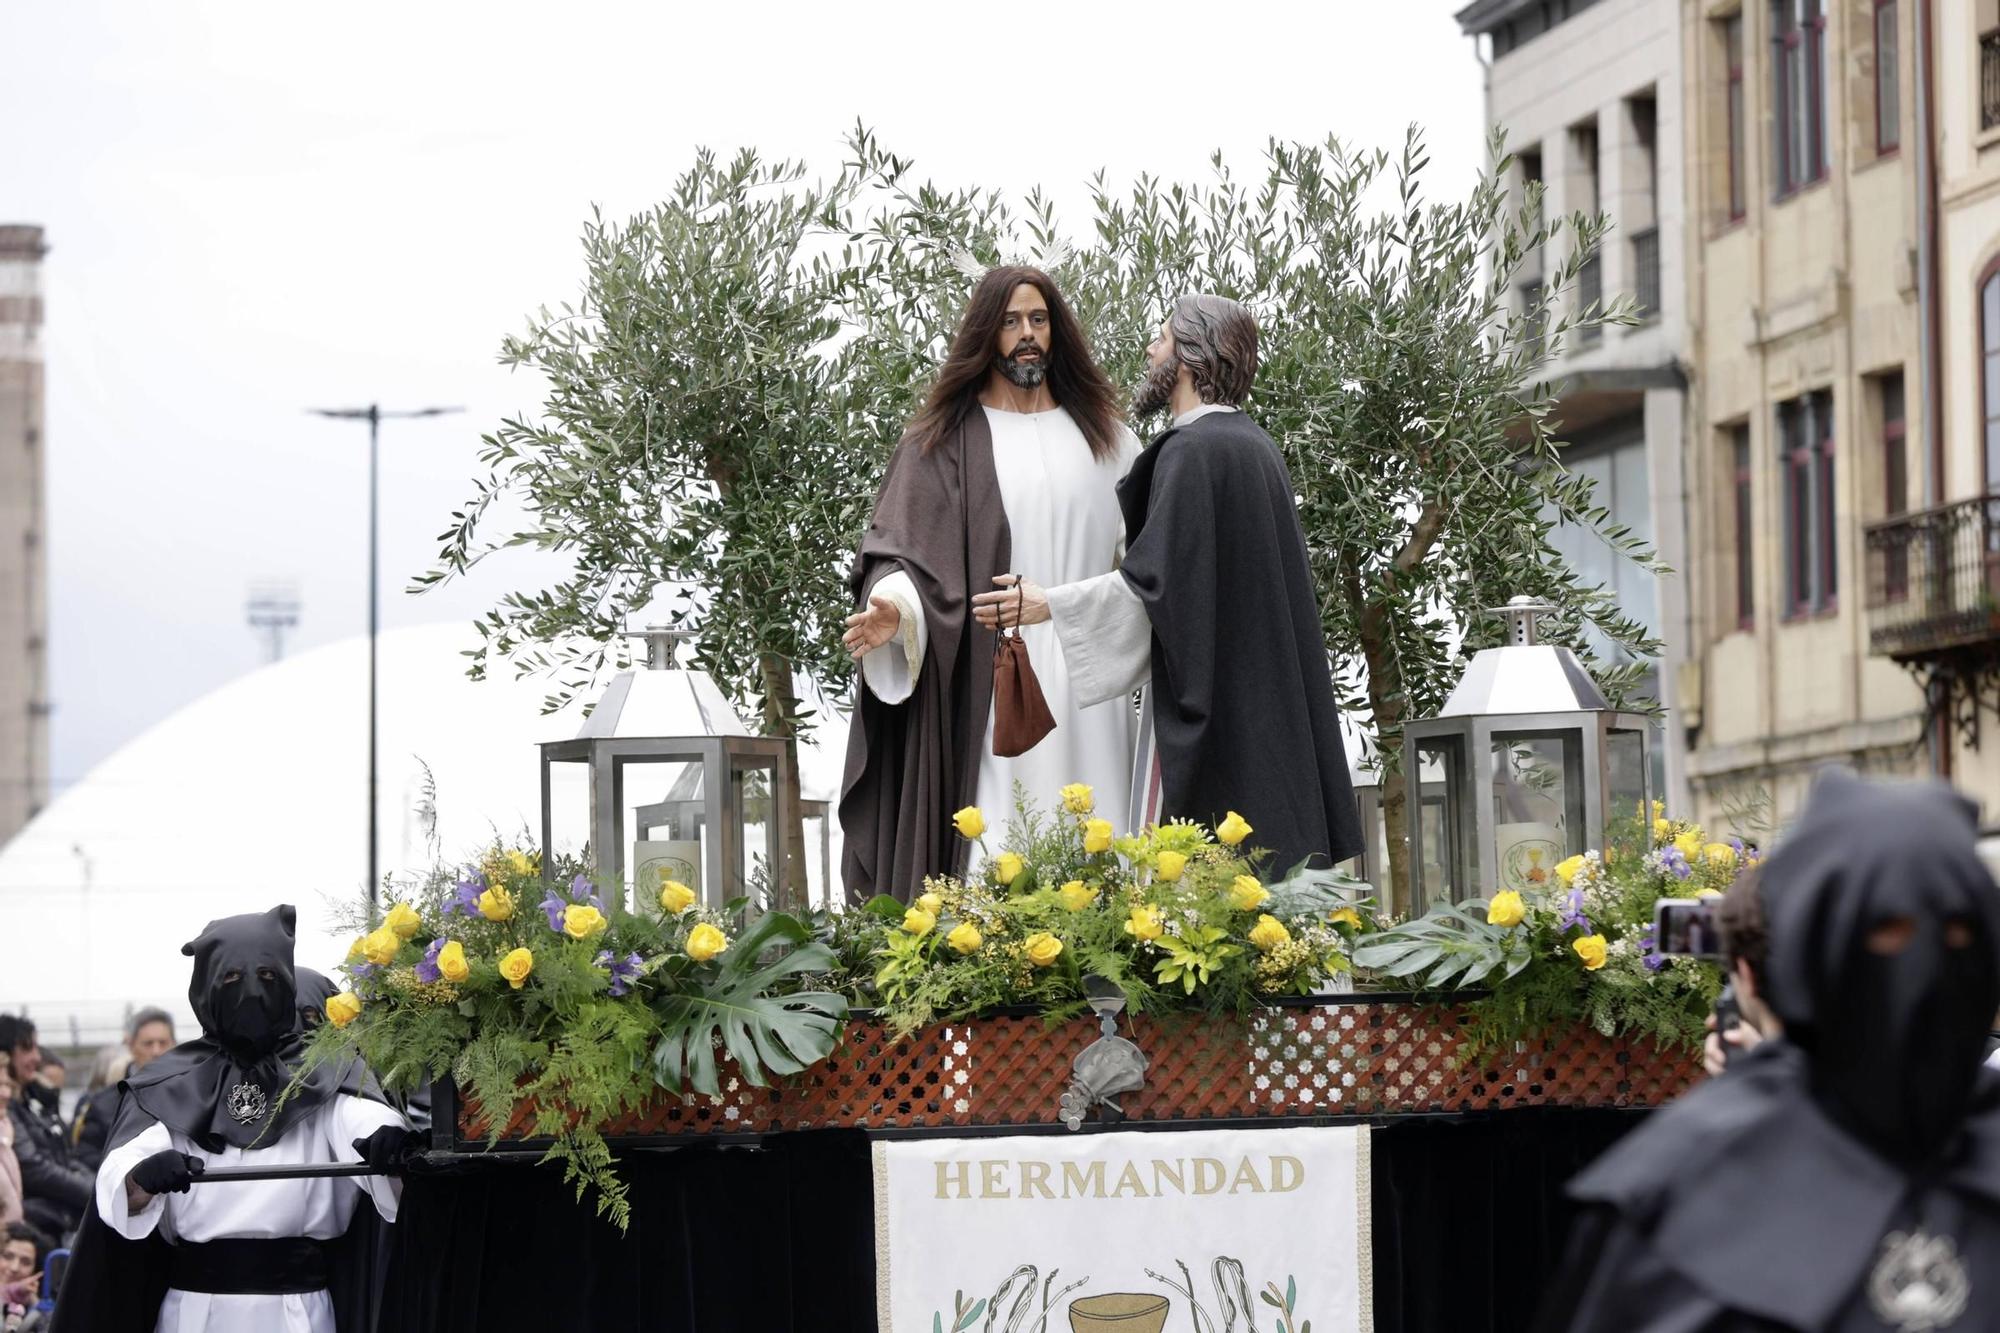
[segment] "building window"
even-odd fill
[[[1728,218],[1733,222],[1745,217],[1746,176],[1747,172],[1745,117],[1746,113],[1743,52],[1743,19],[1739,12],[1722,20],[1727,77],[1726,89],[1728,181]]]
[[[1779,404],[1777,421],[1784,499],[1786,616],[1794,618],[1831,611],[1837,606],[1837,561],[1835,541],[1834,452],[1831,392],[1822,390]]]
[[[1982,371],[1982,398],[1983,448],[1986,488],[1990,494],[2000,482],[2000,260],[1996,260],[1983,275],[1980,286]]]
[[[1748,424],[1744,423],[1731,428],[1728,433],[1730,459],[1733,470],[1733,501],[1735,568],[1735,605],[1737,626],[1743,630],[1754,626],[1754,543],[1755,523],[1752,505],[1751,450]]]
[[[1824,178],[1826,169],[1825,124],[1825,25],[1824,0],[1773,0],[1773,73],[1778,197],[1783,197]]]
[[[1876,147],[1878,155],[1894,152],[1900,143],[1900,112],[1897,21],[1898,15],[1898,0],[1874,0],[1875,114]]]
[[[1905,399],[1903,374],[1899,369],[1877,377],[1877,396],[1881,425],[1884,518],[1892,518],[1908,513],[1909,497]],[[1904,601],[1908,593],[1908,549],[1906,545],[1893,545],[1884,550],[1884,596],[1887,601]]]

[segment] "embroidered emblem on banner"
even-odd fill
[[[231,1116],[240,1123],[248,1124],[264,1118],[268,1107],[267,1099],[263,1090],[255,1084],[240,1083],[233,1086],[228,1093],[227,1108]]]
[[[1917,1231],[1887,1235],[1879,1258],[1868,1279],[1869,1305],[1880,1319],[1904,1333],[1925,1333],[1950,1327],[1965,1311],[1969,1298],[1969,1276],[1951,1238]]]

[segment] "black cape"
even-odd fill
[[[1121,570],[1151,618],[1154,729],[1162,772],[1162,816],[1217,824],[1233,809],[1254,827],[1248,844],[1273,853],[1268,868],[1282,875],[1311,856],[1337,864],[1361,851],[1362,840],[1315,589],[1289,474],[1273,441],[1247,414],[1215,412],[1161,435],[1141,455],[1118,489],[1129,544]]]

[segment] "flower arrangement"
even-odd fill
[[[1572,856],[1554,867],[1554,884],[1544,893],[1501,892],[1486,900],[1440,905],[1418,920],[1377,933],[1355,948],[1356,965],[1427,991],[1485,986],[1489,993],[1469,1003],[1471,1051],[1490,1050],[1563,1024],[1585,1023],[1607,1036],[1642,1035],[1663,1046],[1698,1047],[1721,980],[1717,967],[1699,960],[1662,955],[1653,936],[1655,907],[1662,898],[1719,897],[1758,856],[1742,840],[1711,841],[1698,824],[1668,819],[1657,802],[1649,813],[1641,809],[1603,848]]]
[[[1059,810],[1045,818],[1018,792],[1016,817],[996,851],[987,846],[988,819],[977,807],[958,811],[953,825],[983,853],[970,877],[932,877],[912,904],[879,897],[860,914],[861,943],[875,966],[870,981],[883,1017],[897,1033],[1010,1005],[1031,1005],[1058,1019],[1085,1011],[1084,977],[1099,975],[1120,987],[1132,1013],[1184,1007],[1213,1012],[1244,1012],[1275,996],[1314,993],[1350,971],[1349,943],[1374,923],[1364,884],[1335,872],[1299,872],[1272,886],[1258,877],[1250,823],[1232,812],[1214,828],[1178,821],[1123,835],[1097,813],[1091,788],[1078,784],[1061,789]]]
[[[306,1064],[360,1058],[392,1094],[406,1095],[449,1073],[478,1099],[497,1136],[520,1103],[534,1106],[535,1132],[553,1139],[548,1157],[565,1163],[566,1178],[598,1191],[598,1207],[623,1226],[629,1209],[601,1131],[615,1116],[643,1105],[660,1091],[718,1094],[717,1048],[725,1050],[748,1083],[798,1071],[830,1054],[848,1009],[845,996],[811,988],[810,978],[833,968],[833,955],[804,922],[772,912],[732,939],[739,903],[722,912],[702,907],[686,885],[664,880],[643,911],[612,912],[581,865],[542,866],[538,853],[495,844],[473,865],[439,870],[355,940],[341,969],[347,987],[325,1006],[328,1020],[307,1046]]]

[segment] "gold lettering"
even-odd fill
[[[1136,1197],[1144,1198],[1149,1197],[1136,1162],[1127,1160],[1116,1185],[1112,1191],[1111,1197],[1123,1197],[1129,1191]]]
[[[1005,1173],[1008,1163],[1003,1160],[982,1160],[980,1164],[982,1179],[980,1197],[1002,1199],[1012,1197],[1004,1185]]]
[[[1198,1195],[1208,1195],[1220,1192],[1227,1180],[1227,1170],[1220,1160],[1209,1158],[1198,1158],[1193,1161],[1195,1183],[1193,1192]]]
[[[1073,1196],[1105,1198],[1105,1164],[1101,1161],[1093,1161],[1082,1167],[1076,1162],[1063,1162],[1063,1186],[1062,1197],[1067,1199]]]
[[[1303,1184],[1305,1172],[1301,1160],[1291,1156],[1276,1156],[1271,1159],[1271,1174],[1270,1193],[1292,1192]]]
[[[940,1161],[935,1164],[936,1180],[935,1199],[944,1200],[951,1197],[950,1191],[955,1189],[959,1199],[969,1198],[969,1165],[961,1161],[946,1162]]]
[[[1238,1169],[1230,1187],[1230,1193],[1234,1194],[1243,1191],[1246,1187],[1251,1192],[1264,1192],[1264,1187],[1257,1175],[1250,1159],[1246,1156],[1240,1160]]]
[[[1028,1160],[1021,1162],[1021,1185],[1020,1198],[1032,1198],[1038,1189],[1043,1198],[1052,1199],[1057,1197],[1047,1183],[1051,1169],[1049,1162]]]
[[[1154,1193],[1157,1197],[1166,1194],[1166,1183],[1170,1181],[1174,1191],[1178,1193],[1186,1193],[1184,1179],[1184,1160],[1176,1160],[1171,1162],[1155,1159],[1153,1163]]]

